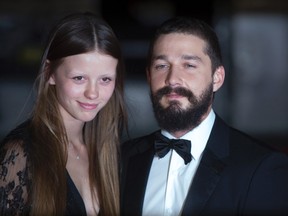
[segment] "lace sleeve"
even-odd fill
[[[28,195],[29,188],[30,182],[28,173],[27,158],[27,153],[22,141],[15,141],[15,140],[4,144],[1,148],[0,155],[0,215],[25,215],[29,212]]]

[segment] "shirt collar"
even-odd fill
[[[205,148],[212,129],[215,119],[215,113],[212,108],[210,112],[208,115],[198,126],[187,133],[181,137],[179,138],[182,139],[190,140],[192,145],[191,152],[192,155],[195,160],[198,160],[201,156],[202,153]],[[170,139],[178,139],[174,137],[173,137],[170,133],[165,130],[161,130],[162,134]]]

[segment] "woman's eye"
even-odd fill
[[[73,80],[80,81],[84,79],[84,77],[82,76],[77,76],[72,78],[75,79]]]
[[[103,80],[102,81],[106,83],[110,82],[112,79],[109,77],[105,77],[101,79]]]

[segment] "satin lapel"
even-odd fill
[[[182,213],[183,216],[190,215],[194,216],[199,215],[204,208],[207,201],[209,199],[221,177],[221,173],[225,167],[225,158],[227,158],[229,150],[228,147],[228,139],[229,133],[228,128],[217,116],[215,122],[205,149],[200,163],[194,178],[193,182],[188,192]]]
[[[154,154],[153,141],[152,137],[155,137],[151,135],[148,139],[144,139],[136,144],[137,146],[137,151],[134,155],[130,156],[126,172],[126,179],[124,197],[124,207],[126,214],[123,215],[141,215],[145,192],[147,182],[152,161]]]
[[[217,184],[220,178],[220,174],[223,169],[225,165],[220,161],[215,158],[210,151],[206,151],[199,166],[196,174],[194,178],[193,184],[192,184],[186,199],[182,215],[198,215],[204,207],[207,201],[211,195]]]

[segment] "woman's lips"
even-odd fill
[[[83,108],[87,110],[93,110],[97,108],[97,104],[85,103],[79,102],[79,105]]]

